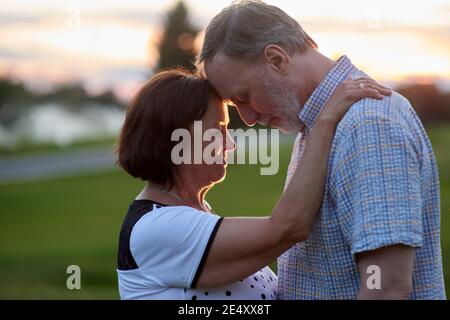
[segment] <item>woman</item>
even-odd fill
[[[122,299],[277,299],[277,276],[266,266],[293,245],[307,238],[322,200],[329,151],[336,126],[349,107],[358,99],[369,96],[378,97],[378,93],[387,94],[386,89],[369,79],[346,81],[335,92],[321,112],[309,137],[308,146],[304,153],[302,162],[269,217],[220,217],[214,213],[204,199],[210,188],[225,178],[227,152],[234,150],[234,143],[227,132],[228,116],[227,106],[220,99],[205,79],[198,78],[183,71],[173,70],[157,74],[139,91],[129,106],[121,133],[118,148],[118,164],[130,174],[147,182],[143,190],[130,205],[120,233],[118,264],[119,291]],[[203,133],[209,129],[221,130],[223,134],[219,150],[216,154],[223,160],[212,164],[204,162],[174,164],[173,151],[178,142],[171,139],[173,131],[185,128],[194,134],[194,122],[201,120]],[[357,89],[359,95],[350,100],[347,90],[361,87],[353,83],[363,81],[376,89],[376,94],[367,94],[367,90]],[[181,156],[192,160],[196,157],[186,148]],[[188,146],[194,150],[197,142],[193,141]],[[203,142],[202,152],[210,142]]]

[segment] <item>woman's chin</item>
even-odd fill
[[[220,165],[216,165],[218,166],[217,171],[214,175],[213,179],[214,183],[219,183],[223,181],[225,179],[226,175],[226,171],[227,163]]]

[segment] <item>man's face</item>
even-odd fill
[[[217,54],[212,60],[205,63],[205,72],[208,79],[212,85],[223,99],[231,100],[236,107],[242,119],[247,125],[252,126],[256,123],[266,126],[269,125],[282,131],[288,133],[298,131],[298,113],[301,108],[296,91],[285,78],[274,72],[263,63],[253,64],[246,60]]]

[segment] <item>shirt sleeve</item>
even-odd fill
[[[130,246],[132,254],[141,272],[151,283],[163,287],[174,287],[195,288],[209,250],[222,220],[220,217],[185,206],[161,208],[151,212],[142,217],[134,227],[130,239]]]
[[[354,254],[396,244],[402,244],[413,247],[421,247],[423,239],[421,204],[420,159],[416,142],[408,129],[401,125],[385,118],[375,116],[364,119],[345,129],[345,134],[338,144],[336,151],[336,158],[332,167],[330,182],[330,189],[336,210],[339,225]]]

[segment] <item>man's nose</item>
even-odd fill
[[[258,118],[258,114],[248,106],[246,105],[247,106],[240,105],[242,106],[237,106],[237,109],[240,116],[246,125],[251,126],[255,125]]]

